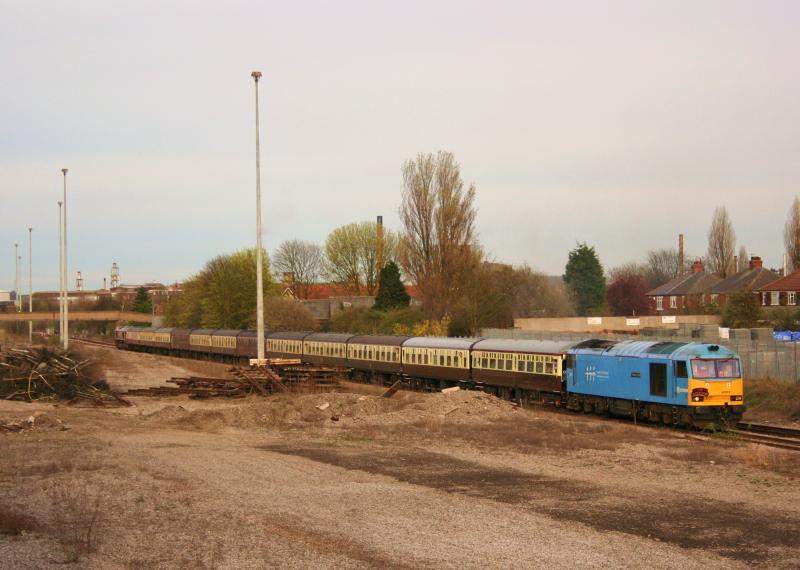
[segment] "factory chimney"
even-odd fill
[[[684,246],[684,235],[679,233],[678,246],[679,275],[682,275],[685,271]]]
[[[111,270],[111,279],[110,281],[112,289],[119,287],[120,282],[119,275],[119,268],[116,262],[113,262]]]
[[[377,216],[377,234],[376,238],[377,260],[376,277],[379,277],[381,271],[384,267],[384,232],[382,216]]]
[[[103,279],[103,290],[107,290],[107,279],[105,276]]]
[[[83,289],[83,280],[81,271],[77,271],[76,276],[76,290],[78,291],[82,291]]]

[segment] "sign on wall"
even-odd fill
[[[587,320],[587,324],[590,325],[601,325],[602,323],[602,317],[588,317]]]
[[[662,316],[662,324],[674,324],[677,322],[676,318],[677,317],[673,315],[671,316]]]
[[[638,318],[626,318],[625,322],[626,326],[640,326],[640,319]]]

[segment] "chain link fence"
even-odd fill
[[[489,338],[500,338],[563,341],[578,341],[590,338],[600,338],[612,340],[629,340],[683,342],[698,342],[711,343],[725,346],[736,352],[741,358],[744,377],[749,378],[769,378],[796,382],[800,381],[800,349],[797,342],[777,341],[773,339],[725,339],[705,337],[666,335],[662,336],[656,335],[590,334],[526,331],[515,329],[483,329],[481,336]]]

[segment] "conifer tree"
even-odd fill
[[[394,262],[390,262],[380,271],[380,281],[378,294],[376,297],[374,309],[386,311],[391,309],[405,307],[409,306],[410,298],[400,278],[400,274],[398,266]]]

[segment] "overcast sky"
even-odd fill
[[[261,69],[262,153],[265,243],[270,251],[287,238],[322,241],[334,227],[383,215],[388,226],[398,229],[402,163],[420,152],[453,151],[467,183],[476,184],[479,238],[495,260],[529,265],[551,274],[562,274],[568,251],[580,240],[595,246],[605,267],[644,258],[648,249],[673,246],[683,231],[688,253],[703,253],[714,207],[727,205],[740,242],[772,266],[781,265],[783,223],[794,195],[800,191],[800,32],[800,2],[731,1],[531,2],[310,2],[0,1],[0,290],[14,287],[13,242],[23,243],[23,273],[27,276],[27,226],[34,226],[34,289],[57,288],[57,217],[62,167],[68,167],[70,283],[79,269],[88,288],[98,288],[116,260],[124,283],[180,280],[199,270],[210,257],[251,245],[255,239],[254,93],[250,70]]]

